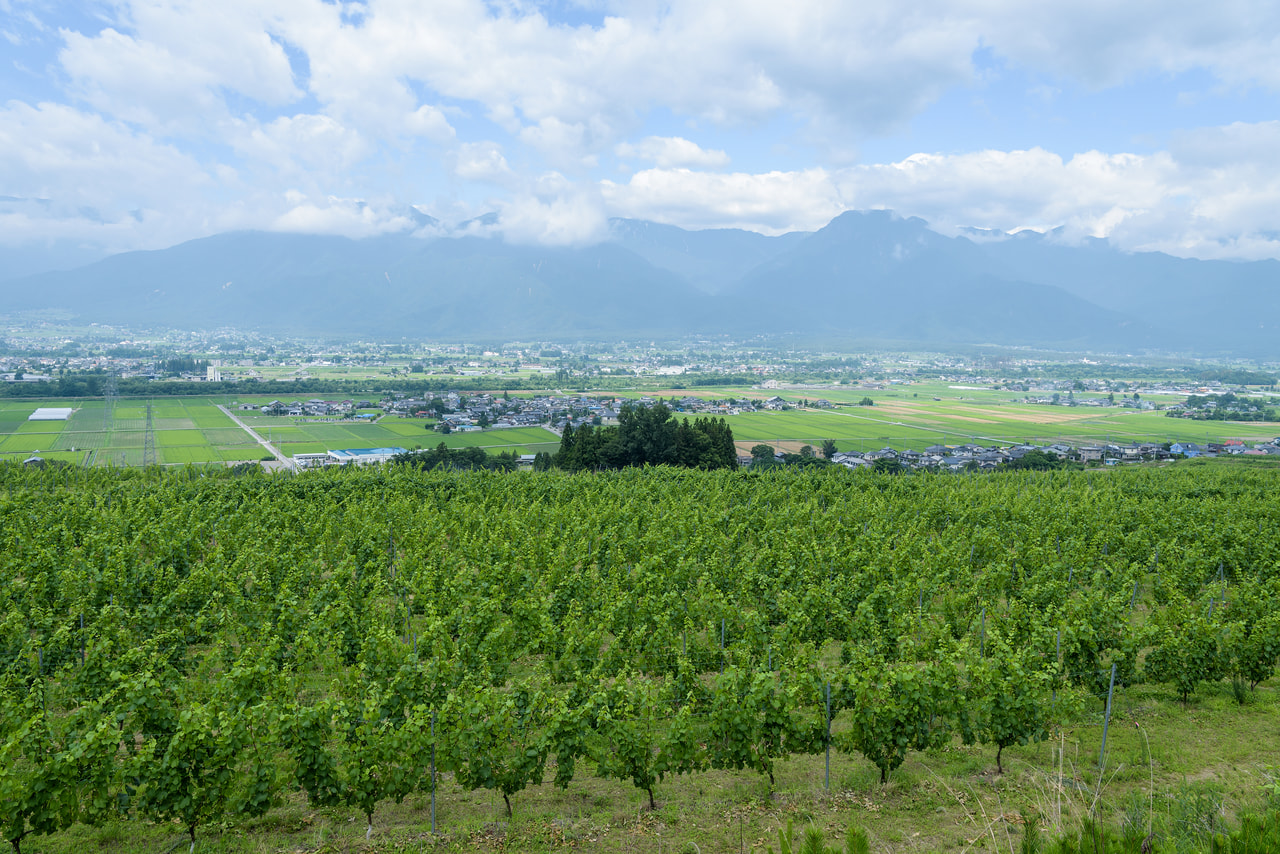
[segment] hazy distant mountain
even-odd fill
[[[633,219],[611,219],[610,224],[610,240],[634,252],[655,266],[675,273],[706,293],[718,293],[724,291],[753,269],[804,240],[808,233],[795,232],[773,237],[738,229],[711,229],[691,231],[668,225]]]
[[[21,277],[0,284],[0,297],[9,309],[63,308],[92,321],[200,329],[227,325],[300,334],[477,338],[661,335],[698,331],[749,334],[766,331],[923,344],[995,343],[1126,351],[1194,351],[1280,356],[1280,263],[1194,262],[1156,253],[1126,254],[1099,240],[1072,247],[1053,235],[972,231],[953,239],[934,232],[921,220],[875,211],[845,213],[815,233],[768,237],[736,229],[693,231],[635,220],[612,220],[607,242],[584,248],[521,247],[495,237],[420,236],[453,232],[418,212],[411,214],[420,235],[399,234],[363,239],[253,232],[223,234],[158,251],[126,253],[71,270]],[[474,224],[500,231],[500,218],[486,215]]]
[[[106,253],[101,248],[85,246],[73,241],[55,241],[31,243],[15,247],[0,245],[0,281],[14,279],[52,270],[68,270],[91,263],[104,257]]]
[[[1177,258],[1163,253],[1128,253],[1115,249],[1107,240],[1091,239],[1080,245],[1065,245],[1057,235],[1023,231],[1007,239],[982,243],[982,248],[1010,276],[1058,286],[1097,305],[1144,319],[1152,325],[1167,330],[1181,348],[1266,356],[1280,355],[1280,262],[1269,260],[1255,262],[1209,261]]]
[[[756,306],[755,325],[846,332],[867,337],[948,343],[1046,344],[1095,348],[1150,346],[1151,342],[1141,324],[1122,312],[1102,308],[1059,287],[1037,283],[1033,278],[1006,278],[982,247],[964,238],[949,238],[930,230],[922,219],[899,219],[886,211],[846,212],[791,249],[752,271],[731,292],[740,304]]]
[[[610,335],[626,328],[645,335],[708,321],[713,314],[696,290],[673,274],[655,268],[623,248],[609,244],[577,249],[514,246],[497,239],[472,237],[424,239],[399,234],[359,240],[322,236],[243,232],[191,241],[163,251],[125,253],[73,271],[41,274],[4,285],[8,308],[63,308],[106,323],[184,327],[236,326],[303,334],[404,335],[455,337],[578,334]]]

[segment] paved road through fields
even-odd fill
[[[258,434],[242,420],[221,404],[217,404],[217,408],[226,415],[238,426],[288,468],[296,470],[297,466],[293,459],[284,455],[281,451]]]

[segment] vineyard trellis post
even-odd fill
[[[1116,667],[1116,665],[1113,661],[1111,668],[1109,686],[1104,716],[1102,741],[1099,760],[1099,781],[1101,782],[1105,762],[1106,748],[1113,697]]]
[[[433,835],[437,832],[436,813],[436,741],[435,737],[436,729],[436,711],[433,709],[431,713],[431,757],[430,762],[431,784],[431,831]]]
[[[826,681],[824,688],[825,710],[825,758],[824,781],[824,789],[829,791],[830,785],[830,761],[831,727],[830,692],[830,682]]]
[[[1061,636],[1062,630],[1060,625],[1057,629],[1055,651],[1055,665],[1059,665],[1061,660]],[[1055,679],[1053,684],[1051,698],[1051,707],[1056,714],[1056,693],[1057,679]]]
[[[980,637],[980,657],[985,657],[985,632],[986,608],[984,607],[981,614]]]

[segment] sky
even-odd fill
[[[1030,3],[1025,0],[792,0],[669,2],[662,0],[216,0],[0,0],[0,246],[85,246],[111,252],[166,246],[226,230],[255,229],[363,236],[394,231],[499,230],[506,240],[557,245],[587,244],[606,238],[609,217],[643,218],[688,228],[738,227],[770,234],[817,229],[844,210],[876,208],[923,218],[940,231],[1058,229],[1063,241],[1105,236],[1124,249],[1206,258],[1280,258],[1280,4],[1253,0],[1082,0]],[[496,227],[467,222],[488,211],[499,214]]]

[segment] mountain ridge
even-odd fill
[[[1196,261],[1155,253],[1126,253],[1099,239],[1076,247],[1040,233],[942,235],[922,220],[885,211],[846,211],[815,232],[768,236],[736,229],[687,230],[642,220],[610,219],[607,240],[586,247],[549,247],[508,242],[498,236],[453,235],[422,213],[416,219],[421,231],[362,238],[251,231],[217,234],[164,249],[119,254],[76,268],[0,280],[0,293],[10,310],[61,309],[100,322],[190,328],[233,326],[302,334],[415,335],[446,338],[521,336],[543,337],[786,332],[948,344],[988,343],[1128,351],[1150,350],[1274,357],[1280,355],[1280,262]],[[476,219],[497,232],[500,217]]]

